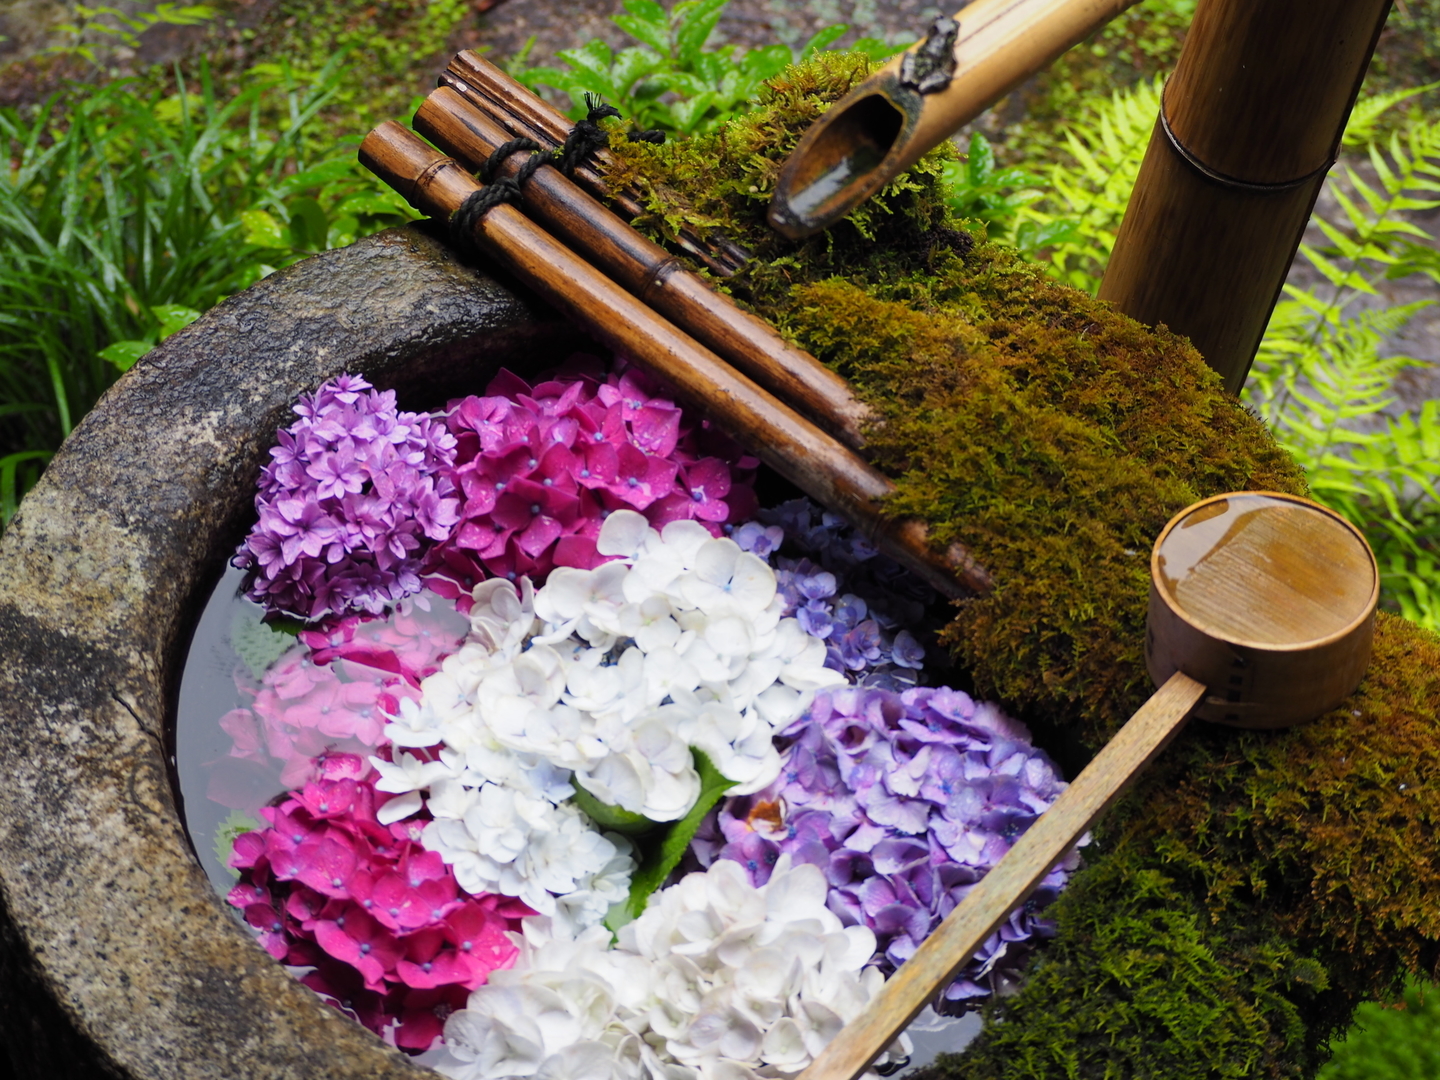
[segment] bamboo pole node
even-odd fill
[[[1312,183],[1327,174],[1339,158],[1332,156],[1317,168],[1295,179],[1275,182],[1261,182],[1249,181],[1228,175],[1210,167],[1179,138],[1170,122],[1163,94],[1159,114],[1159,125],[1175,152],[1188,164],[1207,179],[1226,188],[1252,194],[1278,194],[1290,191]]]

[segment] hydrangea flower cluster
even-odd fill
[[[791,546],[807,553],[799,558],[780,555],[776,560],[777,587],[784,601],[783,615],[796,617],[805,632],[826,642],[826,665],[861,684],[899,690],[915,685],[924,661],[924,648],[907,626],[920,626],[926,604],[935,598],[930,588],[883,555],[840,516],[823,511],[808,499],[795,499],[769,511],[761,510],[759,521],[744,523],[731,534],[743,549],[765,557],[777,552],[788,536],[802,538]]]
[[[258,931],[260,942],[278,961],[313,968],[301,981],[351,1011],[365,1025],[380,1035],[389,1030],[398,1045],[423,1050],[440,1034],[442,1021],[496,970],[511,965],[519,952],[510,935],[532,911],[521,902],[500,895],[463,895],[440,857],[423,849],[410,826],[385,827],[376,815],[385,802],[363,759],[340,753],[320,761],[320,776],[273,807],[261,810],[270,826],[237,837],[231,863],[243,876],[227,898]]]
[[[868,963],[875,947],[873,934],[863,926],[846,926],[825,906],[826,882],[817,867],[791,864],[786,855],[765,884],[755,887],[735,864],[723,861],[706,873],[693,873],[655,896],[641,917],[621,928],[613,949],[609,933],[599,926],[576,937],[547,935],[544,920],[526,920],[526,954],[513,970],[495,973],[445,1025],[444,1057],[435,1068],[456,1080],[505,1080],[512,1077],[584,1077],[588,1080],[749,1080],[796,1076],[877,991],[884,978]],[[908,1041],[902,1037],[880,1064],[908,1056]]]
[[[700,793],[690,748],[702,750],[739,791],[759,790],[779,773],[773,734],[800,716],[815,690],[843,682],[843,677],[823,667],[824,647],[793,619],[782,619],[773,570],[728,538],[714,538],[699,522],[673,521],[657,532],[638,512],[612,512],[597,536],[597,553],[614,560],[591,570],[558,567],[533,597],[498,579],[476,589],[472,638],[423,684],[423,706],[386,731],[398,746],[444,746],[463,753],[478,745],[490,756],[499,748],[569,774],[601,802],[656,821],[673,821],[688,812]]]
[[[421,680],[438,669],[440,658],[459,647],[469,623],[446,602],[422,594],[402,600],[386,620],[351,615],[325,630],[301,631],[299,643],[265,671],[257,690],[243,685],[241,693],[254,696],[249,706],[233,709],[219,720],[221,728],[232,738],[231,757],[253,762],[267,778],[273,762],[280,763],[280,781],[285,788],[298,787],[313,775],[313,759],[334,749],[357,751],[380,747],[387,715],[398,713],[400,700],[418,699]],[[239,807],[246,802],[223,796],[216,801]]]
[[[459,523],[449,541],[437,548],[432,564],[460,596],[487,576],[542,580],[555,565],[590,569],[603,560],[595,544],[605,514],[618,508],[641,512],[657,527],[676,520],[695,520],[717,535],[723,523],[745,520],[758,505],[746,474],[758,464],[708,425],[691,423],[674,403],[656,396],[642,374],[632,369],[604,374],[595,358],[576,356],[553,378],[534,386],[504,371],[487,387],[487,395],[452,402],[444,420],[459,443],[453,464],[443,475],[464,496]]]
[[[888,974],[912,955],[920,943],[1066,787],[1046,755],[1030,745],[1027,729],[992,706],[949,688],[914,688],[898,694],[884,689],[854,687],[818,695],[807,716],[784,733],[793,742],[785,752],[781,778],[765,790],[726,801],[691,849],[704,866],[716,859],[737,861],[755,883],[763,883],[784,857],[822,868],[830,885],[828,905],[847,925],[874,929],[879,942],[878,964]],[[1018,968],[1028,940],[1051,936],[1054,927],[1038,915],[1079,863],[1073,851],[989,941],[944,994],[952,1010],[990,991],[985,981],[994,972]]]
[[[306,619],[353,610],[375,612],[420,587],[421,558],[428,543],[448,539],[461,505],[443,468],[454,460],[455,438],[428,415],[397,412],[394,391],[376,391],[361,377],[342,374],[293,406],[300,420],[279,433],[271,464],[263,469],[255,504],[259,519],[234,557],[234,565],[253,571],[247,595],[268,607]]]

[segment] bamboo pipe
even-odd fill
[[[1146,655],[1149,672],[1160,688],[896,971],[856,1020],[850,1021],[797,1080],[857,1080],[928,1003],[933,1001],[999,926],[1193,715],[1232,726],[1264,729],[1301,724],[1338,706],[1361,682],[1370,658],[1380,573],[1364,536],[1331,510],[1292,496],[1257,491],[1216,496],[1186,508],[1166,525],[1152,551]]]
[[[950,18],[936,19],[927,38],[891,61],[837,103],[809,128],[779,173],[769,212],[769,224],[789,239],[801,239],[836,222],[1017,85],[1137,1],[1133,0],[977,0]]]
[[[1142,323],[1165,326],[1189,337],[1232,394],[1239,394],[1329,168],[1391,2],[1387,0],[1201,0],[1176,68],[1164,91],[1161,110],[1098,295]]]
[[[895,490],[887,478],[844,445],[818,429],[641,303],[532,223],[518,210],[502,203],[483,215],[474,231],[475,242],[562,313],[588,328],[599,340],[670,384],[684,401],[703,410],[716,423],[807,494],[851,519],[880,547],[946,595],[953,597],[985,592],[992,586],[988,575],[959,544],[936,552],[919,520],[886,520],[877,503]],[[442,155],[398,124],[385,122],[370,133],[360,147],[360,161],[423,212],[447,221],[480,186],[459,163]]]
[[[471,104],[495,117],[512,136],[530,138],[549,150],[564,144],[573,123],[556,109],[501,70],[469,49],[454,56],[438,81]],[[683,227],[676,236],[676,244],[718,276],[731,276],[750,259],[747,251],[716,233],[703,239]],[[624,217],[632,218],[645,214],[645,208],[631,192],[612,191],[600,171],[587,164],[575,169],[574,181],[595,197],[611,202]],[[614,163],[609,151],[602,149],[594,152],[595,161],[604,168]]]
[[[872,417],[869,408],[855,398],[847,382],[806,352],[788,343],[766,322],[738,308],[655,243],[647,239],[550,165],[540,167],[520,188],[528,214],[573,250],[581,252],[609,277],[802,414],[820,423],[842,443],[858,450],[863,444],[863,424]],[[492,117],[471,105],[447,86],[431,93],[414,116],[415,131],[474,170],[511,137]],[[497,175],[515,177],[529,156],[515,152],[500,164]]]

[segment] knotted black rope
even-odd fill
[[[453,238],[462,246],[473,246],[474,232],[480,221],[489,210],[500,203],[518,201],[524,183],[543,165],[552,164],[568,177],[589,155],[608,145],[608,136],[598,121],[621,115],[618,110],[587,92],[586,99],[588,110],[586,118],[576,123],[560,148],[546,151],[530,138],[517,138],[506,142],[491,153],[476,175],[485,186],[470,195],[450,217],[449,226]],[[531,151],[531,156],[513,177],[495,178],[495,173],[506,158],[521,151]],[[662,143],[664,134],[657,132],[632,132],[629,138]]]

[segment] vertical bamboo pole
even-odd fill
[[[1188,335],[1232,395],[1240,391],[1341,136],[1391,0],[1201,0],[1176,68],[1163,93],[1161,111],[1098,296],[1139,321]]]

